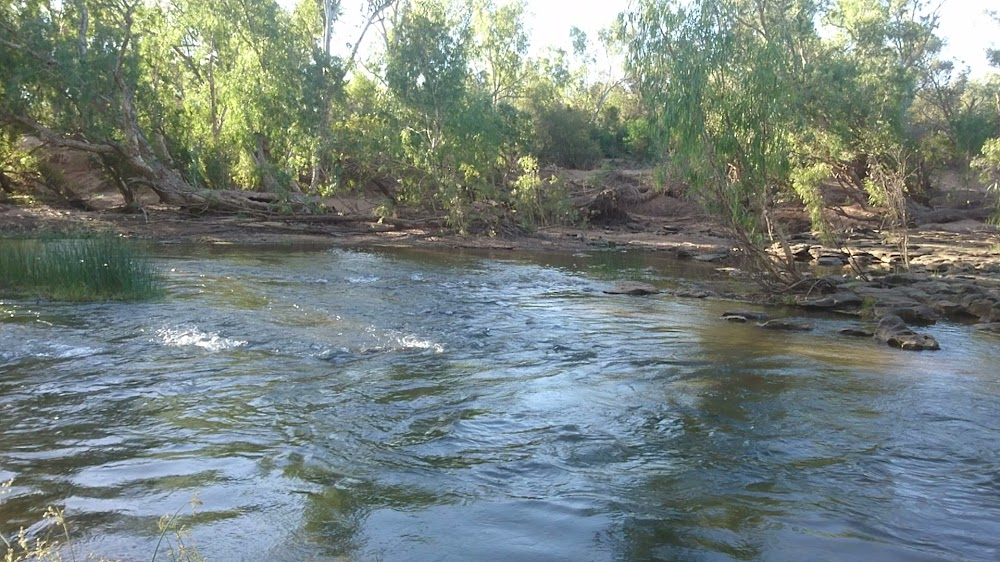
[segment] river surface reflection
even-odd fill
[[[156,303],[76,305],[4,301],[0,310],[0,480],[15,479],[9,494],[0,499],[0,532],[37,523],[47,505],[65,506],[79,555],[91,552],[110,558],[149,560],[159,537],[156,521],[197,494],[203,504],[183,521],[206,560],[994,560],[1000,557],[1000,348],[998,340],[958,325],[929,328],[945,349],[937,353],[902,352],[835,335],[848,320],[819,316],[812,334],[773,333],[718,320],[733,304],[660,295],[641,298],[603,295],[617,279],[638,277],[668,288],[685,282],[681,265],[635,254],[601,253],[569,256],[479,255],[406,250],[168,249],[160,259],[169,279],[169,297]]]

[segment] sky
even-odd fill
[[[987,15],[987,10],[1000,11],[1000,0],[931,0],[931,5],[941,4],[938,35],[946,40],[944,56],[961,62],[956,67],[970,66],[973,76],[979,76],[991,71],[986,58],[987,47],[1000,48],[1000,25]],[[532,45],[534,49],[543,49],[547,44],[570,50],[569,30],[571,26],[579,27],[595,40],[600,29],[609,25],[619,13],[628,7],[629,0],[526,0],[528,12],[533,15],[525,19],[532,28]]]
[[[946,41],[945,56],[968,65],[972,70],[973,76],[982,75],[992,70],[987,62],[985,52],[987,48],[1000,48],[1000,24],[987,15],[987,10],[1000,11],[1000,0],[944,0],[940,15],[940,26],[937,34]]]
[[[972,76],[980,76],[991,71],[986,59],[986,51],[988,47],[1000,48],[1000,25],[987,15],[987,10],[1000,11],[1000,0],[930,0],[931,5],[941,5],[939,34],[946,42],[944,55],[959,62],[957,68],[968,66],[972,71]],[[580,27],[596,44],[597,32],[611,23],[619,13],[629,6],[631,0],[525,0],[527,7],[526,25],[530,28],[533,53],[541,52],[549,45],[572,51],[568,32],[572,26]],[[344,11],[341,22],[336,31],[344,39],[354,41],[358,34],[355,28],[362,0],[343,0]],[[295,0],[280,0],[284,3],[294,3]]]

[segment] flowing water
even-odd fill
[[[456,560],[996,560],[1000,555],[1000,341],[947,323],[929,329],[945,349],[936,353],[902,352],[835,335],[847,320],[819,316],[812,334],[773,333],[719,320],[728,303],[660,296],[640,298],[602,294],[618,278],[645,278],[666,288],[680,282],[678,265],[629,254],[557,256],[483,256],[398,250],[176,249],[160,258],[169,280],[169,298],[145,305],[0,302],[0,480],[15,480],[0,502],[0,531],[36,524],[47,504],[65,507],[79,560],[88,552],[128,560],[150,560],[159,537],[158,518],[177,511],[207,560]],[[192,516],[186,502],[196,495],[202,504]]]

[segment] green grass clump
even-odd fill
[[[12,296],[26,296],[69,301],[125,301],[146,300],[162,295],[162,277],[147,255],[137,243],[114,235],[101,234],[81,237],[19,239],[15,238],[0,239],[0,293]]]

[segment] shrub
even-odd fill
[[[564,186],[554,176],[544,180],[540,175],[537,159],[526,155],[518,161],[521,172],[512,185],[511,196],[512,207],[522,227],[531,229],[548,224],[570,222],[572,208],[568,204]]]
[[[539,144],[537,148],[539,159],[547,163],[553,163],[561,167],[576,169],[592,169],[602,158],[601,146],[592,136],[593,127],[587,114],[581,110],[569,107],[544,108],[535,119],[536,134]]]

